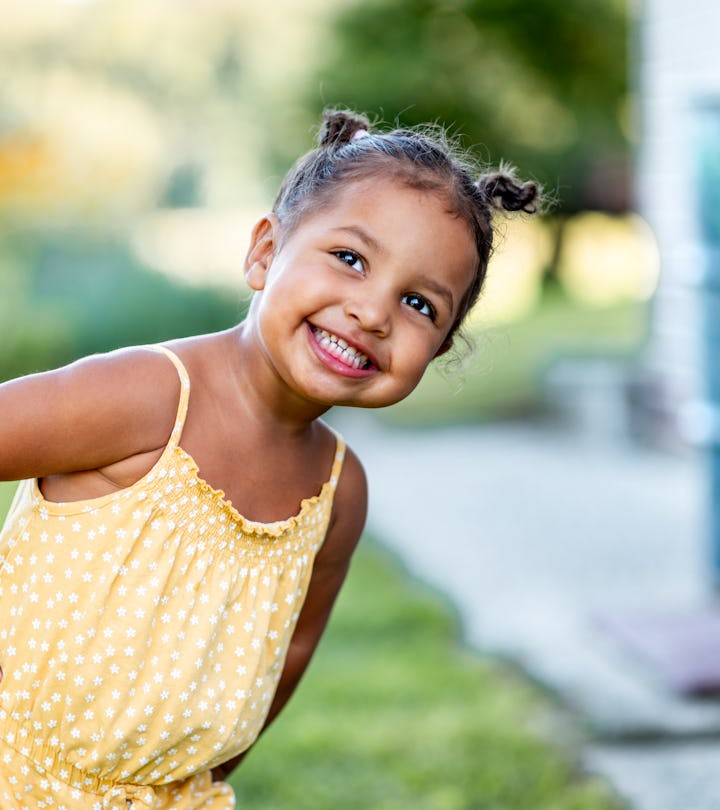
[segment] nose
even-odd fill
[[[354,294],[345,301],[344,310],[347,317],[355,322],[365,331],[384,337],[389,334],[391,325],[391,304],[387,296],[376,290],[371,289],[369,284],[366,290],[356,290]]]

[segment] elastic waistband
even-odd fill
[[[128,803],[138,810],[154,807],[156,795],[152,787],[147,785],[137,785],[100,778],[77,767],[63,758],[57,749],[34,737],[32,731],[9,718],[0,720],[0,749],[3,753],[0,757],[0,771],[12,767],[12,773],[27,768],[39,775],[47,785],[44,789],[52,794],[54,785],[56,790],[65,788],[79,791],[96,800],[101,799],[104,810],[128,810]]]

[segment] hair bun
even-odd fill
[[[331,148],[349,143],[358,131],[370,131],[370,122],[366,117],[353,113],[341,110],[328,110],[323,113],[323,125],[320,132],[319,143],[321,147]]]
[[[478,189],[494,207],[503,209],[507,211],[524,211],[528,213],[533,213],[537,210],[539,195],[539,186],[533,181],[524,182],[518,181],[510,170],[501,171],[489,174],[481,175],[476,185]]]

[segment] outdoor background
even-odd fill
[[[26,1],[19,4],[2,0],[0,16],[0,380],[55,366],[91,352],[224,328],[240,320],[249,300],[241,273],[246,241],[254,220],[270,206],[282,176],[294,159],[312,145],[323,106],[349,106],[389,125],[439,121],[490,166],[509,160],[523,177],[541,181],[553,203],[544,217],[503,222],[485,293],[468,326],[476,348],[431,371],[409,400],[377,418],[407,429],[516,420],[572,421],[589,370],[610,368],[624,380],[618,395],[629,398],[646,343],[651,302],[659,276],[658,251],[650,228],[635,211],[633,165],[638,143],[638,106],[633,67],[636,20],[624,0],[336,0],[276,0],[267,4],[221,0]],[[441,599],[410,583],[375,542],[367,541],[318,662],[281,729],[252,755],[234,785],[250,806],[310,808],[589,808],[614,806],[602,786],[579,775],[573,759],[573,723],[514,671],[471,655],[460,646],[452,609]],[[382,600],[358,622],[362,583],[387,582]],[[377,640],[386,652],[402,647],[404,659],[372,657]],[[408,751],[407,737],[432,740],[418,752]]]
[[[0,279],[0,378],[55,365],[89,352],[225,327],[240,318],[247,300],[241,270],[249,227],[272,201],[282,175],[295,158],[312,145],[323,106],[348,105],[390,124],[441,121],[489,165],[509,160],[523,176],[542,181],[555,203],[547,218],[504,225],[487,292],[472,322],[473,331],[486,336],[473,362],[478,373],[456,403],[464,418],[505,417],[540,405],[540,372],[557,354],[579,350],[633,353],[643,335],[646,305],[657,280],[657,261],[650,231],[632,211],[631,159],[637,110],[628,72],[630,20],[623,0],[581,2],[466,2],[391,0],[358,3],[280,0],[269,5],[212,0],[202,3],[31,0],[22,4],[0,3],[4,22],[0,30]],[[420,402],[408,404],[407,415],[424,419]],[[453,419],[457,414],[433,408],[433,419]]]

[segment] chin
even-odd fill
[[[351,398],[345,401],[336,401],[335,405],[346,407],[353,407],[365,409],[379,409],[392,406],[404,400],[411,392],[399,396],[393,397],[384,397],[361,399],[360,400]]]

